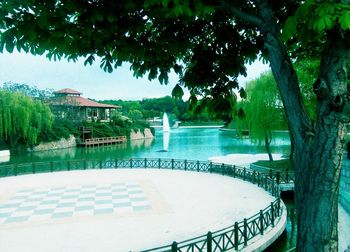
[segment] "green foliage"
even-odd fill
[[[172,91],[172,97],[181,99],[183,97],[184,93],[180,85],[178,84],[177,84]]]
[[[308,0],[300,3],[293,14],[289,16],[284,25],[282,37],[285,41],[290,40],[292,44],[297,39],[303,43],[305,52],[309,54],[319,52],[318,47],[325,43],[326,34],[333,29],[337,29],[339,28],[344,32],[348,32],[350,29],[350,5],[332,1],[320,1]],[[300,50],[299,46],[296,47]]]
[[[76,125],[71,121],[70,120],[60,119],[55,118],[52,124],[52,128],[47,128],[41,131],[39,136],[38,137],[38,143],[43,142],[48,142],[57,141],[63,138],[67,139],[71,136],[69,135],[79,136],[79,132]]]
[[[127,136],[127,138],[130,134],[131,130],[139,130],[143,131],[146,128],[150,128],[150,125],[144,121],[135,121],[129,120],[129,119],[122,116],[114,116],[111,121],[107,123],[93,122],[83,122],[82,126],[89,127],[91,127],[93,131],[93,137],[102,137],[123,136]]]
[[[0,88],[1,88],[10,92],[19,92],[30,97],[39,99],[43,100],[47,98],[52,97],[53,90],[51,89],[45,89],[43,90],[39,89],[35,86],[33,87],[26,84],[22,84],[9,82],[5,82]]]
[[[309,115],[312,120],[316,121],[316,104],[317,100],[313,90],[313,85],[318,77],[319,65],[320,64],[319,60],[312,59],[308,59],[300,60],[294,63],[294,66],[298,75],[300,85],[299,85],[302,93],[303,99],[304,104]]]
[[[247,99],[240,102],[237,108],[237,113],[236,124],[240,130],[248,129],[251,140],[260,144],[264,141],[267,136],[269,136],[272,130],[277,130],[286,129],[286,125],[283,113],[283,109],[274,78],[270,71],[269,73],[265,73],[255,80],[249,82],[246,87],[247,93]]]
[[[134,121],[138,121],[143,119],[143,115],[141,111],[139,110],[130,110],[128,116],[128,117]]]
[[[40,133],[52,127],[52,115],[48,106],[21,93],[14,93],[0,89],[0,140],[6,142],[9,146],[13,147],[18,144],[33,145],[37,143]]]
[[[64,57],[69,60],[76,61],[80,56],[85,59],[84,65],[100,60],[100,68],[109,73],[126,61],[131,63],[131,69],[136,77],[141,77],[147,74],[150,80],[157,78],[161,84],[168,84],[168,75],[172,70],[180,76],[181,80],[174,90],[174,96],[179,98],[182,94],[181,87],[185,86],[199,96],[211,96],[213,100],[232,100],[232,88],[238,88],[236,80],[239,75],[246,75],[244,64],[255,60],[263,41],[252,37],[259,37],[259,32],[255,29],[243,33],[238,31],[246,28],[246,23],[235,19],[226,7],[232,3],[224,2],[219,7],[216,2],[211,3],[206,1],[165,1],[156,0],[134,1],[125,0],[115,1],[104,1],[102,5],[97,1],[65,1],[59,4],[51,1],[20,1],[10,0],[0,2],[0,28],[1,32],[0,41],[0,52],[5,48],[9,53],[15,49],[40,55],[45,54],[49,59],[59,60]],[[241,3],[238,5],[244,9],[250,8],[250,3]]]
[[[172,114],[178,119],[182,120],[183,116],[188,110],[188,103],[180,99],[176,99],[169,96],[159,98],[148,98],[141,101],[133,101],[111,100],[105,100],[100,102],[116,105],[118,106],[122,106],[121,111],[122,114],[132,119],[137,121],[139,120],[143,120],[156,117],[162,117],[164,112],[168,113],[169,115]]]
[[[265,167],[268,169],[272,169],[275,171],[285,172],[286,170],[291,171],[295,170],[291,163],[290,159],[280,159],[282,160],[277,160],[272,162],[270,161],[259,161],[252,163],[255,165]]]

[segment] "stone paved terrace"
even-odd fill
[[[253,215],[270,204],[275,199],[262,189],[248,182],[216,174],[200,173],[187,171],[144,169],[106,169],[102,170],[73,171],[49,173],[0,178],[0,252],[19,251],[80,251],[137,251],[184,240],[232,225],[236,221],[240,221]],[[264,245],[254,241],[255,246]],[[272,238],[277,233],[270,233]],[[284,229],[282,221],[280,229]]]

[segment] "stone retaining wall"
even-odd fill
[[[44,151],[58,149],[73,147],[76,147],[76,139],[73,135],[69,135],[71,136],[67,139],[65,139],[63,138],[58,141],[50,142],[46,143],[42,143],[38,145],[28,149],[28,151],[35,152],[40,151]]]
[[[138,140],[143,139],[152,138],[154,137],[150,129],[149,128],[145,128],[143,132],[142,133],[140,129],[136,131],[132,130],[130,134],[130,140]]]

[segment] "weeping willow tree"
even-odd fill
[[[248,129],[250,140],[261,145],[264,143],[270,161],[273,161],[273,159],[270,146],[272,141],[272,130],[285,129],[286,125],[281,102],[274,79],[271,72],[263,74],[258,78],[247,83],[246,90],[247,97],[239,103],[239,118],[236,122],[239,129]]]
[[[53,119],[51,112],[48,106],[21,93],[5,91],[0,89],[0,140],[12,147],[18,144],[32,145],[36,144],[40,132],[51,127]]]

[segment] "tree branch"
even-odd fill
[[[254,25],[255,25],[258,27],[262,27],[263,25],[263,20],[261,19],[257,16],[252,15],[241,10],[237,8],[230,6],[225,6],[226,8],[227,9],[231,11],[234,15],[242,20]]]

